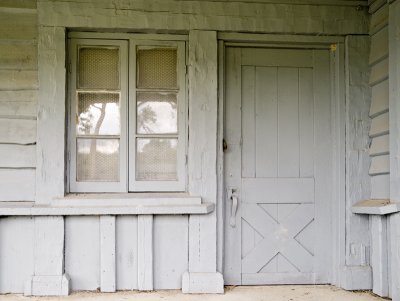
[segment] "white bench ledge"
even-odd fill
[[[189,214],[207,214],[213,211],[216,205],[212,203],[177,205],[147,205],[111,206],[59,206],[37,205],[33,202],[0,202],[0,216],[68,216],[73,215],[77,216],[82,215],[166,215]]]
[[[57,207],[84,206],[111,206],[154,205],[200,205],[202,201],[200,196],[191,196],[187,193],[83,193],[75,194],[71,193],[62,198],[52,200],[51,206]]]
[[[392,202],[388,199],[374,199],[370,200],[367,200],[356,203],[352,208],[352,212],[358,214],[381,215],[385,215],[395,213],[400,211],[400,203],[394,202]]]

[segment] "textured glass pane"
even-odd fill
[[[77,132],[78,135],[120,135],[120,118],[119,97],[119,93],[78,93],[78,109]]]
[[[77,175],[77,181],[110,181],[114,182],[119,181],[119,139],[85,139],[77,138],[77,163],[76,167]]]
[[[138,88],[177,88],[177,56],[176,49],[168,48],[155,48],[153,49],[138,49],[137,56],[137,72],[138,76],[137,83]]]
[[[111,89],[119,89],[119,50],[116,48],[112,49],[100,48],[91,48],[87,47],[79,49],[79,62],[78,71],[79,69],[78,78],[78,88],[88,88]]]
[[[153,181],[162,180],[166,181],[171,180],[177,180],[177,139],[144,139],[138,138],[137,141],[136,175],[136,180]]]
[[[137,131],[139,134],[154,133],[177,133],[177,105],[176,94],[164,93],[140,92],[142,93],[137,93]]]

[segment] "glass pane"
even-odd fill
[[[177,139],[144,139],[138,138],[137,141],[136,174],[136,180],[149,181],[169,181],[177,180]]]
[[[77,135],[120,135],[120,118],[119,97],[119,93],[78,93],[78,106]]]
[[[139,48],[137,54],[137,88],[177,88],[177,54],[176,49],[170,48],[164,48],[142,49]]]
[[[119,139],[87,139],[77,138],[77,155],[76,170],[77,174],[76,177],[77,181],[106,181],[115,182],[119,181]]]
[[[78,86],[80,88],[119,89],[119,50],[116,48],[112,49],[104,48],[94,48],[86,47],[79,49],[79,63],[78,70],[79,68],[78,79],[79,79]]]
[[[177,133],[177,105],[176,94],[168,93],[145,93],[137,93],[137,133],[141,134],[152,133]]]

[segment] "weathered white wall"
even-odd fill
[[[33,200],[35,195],[36,137],[36,109],[38,84],[37,73],[37,13],[35,0],[25,1],[0,1],[0,201],[26,201]]]
[[[48,50],[39,55],[56,79],[64,72],[64,58],[59,51],[64,49],[64,27],[141,32],[157,31],[181,33],[198,30],[211,31],[197,37],[200,43],[209,43],[215,41],[215,45],[194,45],[190,57],[193,62],[192,75],[199,71],[197,67],[205,68],[214,76],[213,89],[208,94],[201,90],[207,85],[207,78],[203,78],[204,83],[194,87],[199,98],[198,109],[202,114],[191,111],[192,140],[197,128],[193,121],[202,122],[205,130],[211,129],[216,136],[217,125],[216,40],[215,31],[228,31],[299,34],[356,35],[368,33],[368,15],[365,8],[356,6],[275,4],[268,1],[243,2],[211,1],[150,1],[146,0],[130,1],[56,1],[38,0],[38,13],[35,0],[3,1],[0,5],[0,201],[29,201],[35,199],[35,191],[39,192],[37,200],[42,201],[64,192],[64,152],[57,152],[64,143],[65,124],[63,119],[65,107],[64,87],[55,87],[44,80],[40,83],[44,89],[43,97],[38,102],[37,42],[39,30],[42,38],[41,45]],[[153,224],[154,268],[154,289],[180,288],[182,274],[188,270],[195,272],[216,272],[216,216],[209,217],[167,216],[155,216]],[[71,278],[72,290],[96,290],[100,285],[100,230],[99,217],[67,217],[65,221],[65,271]],[[5,218],[0,220],[0,292],[22,292],[24,283],[34,271],[34,233],[33,220],[29,218]],[[138,289],[137,233],[138,219],[133,216],[117,216],[116,221],[116,289]],[[216,137],[204,138],[205,133],[200,133],[204,139],[197,142],[202,148],[206,146],[213,148],[189,158],[191,190],[211,202],[216,202]],[[355,80],[350,82],[353,115],[349,116],[356,136],[351,144],[350,158],[360,157],[361,166],[365,165],[363,136],[366,126],[359,128],[358,120],[364,118],[364,111],[356,112],[356,106],[366,104],[361,79],[354,73]],[[352,202],[368,194],[367,184],[354,163],[354,173],[361,179],[354,187],[354,195],[350,196]],[[347,220],[354,231],[349,234],[350,242],[367,245],[366,237],[356,237],[357,232],[364,227],[364,220]],[[36,120],[38,116],[41,142],[36,157]],[[203,251],[189,254],[189,238],[192,245],[198,244]],[[209,248],[199,242],[212,236],[215,243]],[[198,231],[197,236],[189,235],[190,223],[194,234],[198,224],[208,231]],[[210,50],[213,62],[202,64],[209,58],[203,56],[205,50]],[[355,38],[348,43],[358,47],[363,45],[361,40]],[[354,259],[349,257],[349,263],[359,264],[361,258],[359,253]],[[211,110],[214,117],[208,125],[207,116]],[[35,174],[36,160],[39,166],[35,186]],[[361,64],[355,56],[350,58],[357,65]],[[192,145],[192,153],[196,152],[196,145]],[[54,139],[52,144],[47,143],[48,139]],[[196,66],[196,62],[201,62],[202,66]],[[359,188],[364,182],[367,186]]]

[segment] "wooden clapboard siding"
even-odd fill
[[[389,159],[389,155],[378,155],[380,156],[376,156],[372,157],[371,162],[370,169],[369,171],[370,175],[385,174],[389,173],[389,166],[390,168]]]
[[[35,191],[36,141],[36,119],[38,82],[37,61],[38,57],[37,44],[37,14],[36,7],[37,1],[33,0],[0,1],[0,169],[0,180],[4,189],[0,189],[0,201],[34,201]]]
[[[370,77],[369,82],[372,91],[370,108],[371,126],[369,134],[372,140],[369,152],[371,157],[371,163],[369,173],[371,176],[371,198],[384,198],[388,196],[389,179],[387,176],[390,170],[389,149],[389,74],[389,57],[388,8],[387,0],[375,0],[369,1],[371,17],[370,27],[371,43],[369,60],[370,68]]]
[[[388,23],[389,7],[386,5],[382,7],[371,16],[370,25],[370,34],[373,34],[377,32],[384,27],[388,25]]]
[[[34,168],[36,165],[36,145],[28,145],[6,144],[0,144],[0,168],[26,168],[24,167]]]
[[[383,58],[388,56],[389,52],[388,39],[388,26],[386,26],[379,30],[378,32],[371,36],[370,61],[369,59],[370,64],[373,64],[378,61],[383,59]]]
[[[389,108],[389,84],[388,80],[386,80],[372,87],[372,96],[370,110],[369,116],[373,118],[374,117],[378,114],[382,113],[388,110]]]
[[[0,196],[0,201],[33,201],[35,193],[35,169],[10,169],[6,168],[4,169],[0,169],[0,179],[1,183]]]
[[[389,134],[384,135],[380,136],[379,136],[372,139],[370,148],[369,152],[371,156],[373,156],[387,154],[389,153]]]

